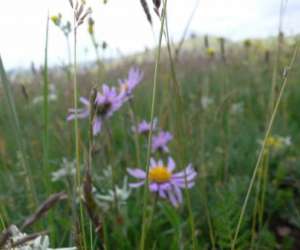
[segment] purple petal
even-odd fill
[[[104,95],[106,95],[110,93],[110,92],[109,88],[107,84],[103,84],[102,87],[102,91]]]
[[[157,165],[156,161],[152,158],[150,160],[150,168],[154,168],[153,167],[157,166]]]
[[[165,144],[164,146],[163,144],[162,149],[165,153],[169,153],[169,149]]]
[[[76,118],[77,116],[77,119],[83,119],[88,117],[89,115],[89,110],[87,109],[69,109],[70,114],[67,117],[67,121],[70,121]]]
[[[157,192],[159,189],[159,185],[156,183],[151,183],[149,186],[150,191],[153,192]]]
[[[101,120],[100,118],[96,118],[93,123],[93,134],[94,136],[98,134],[101,130]]]
[[[175,194],[177,197],[178,202],[181,203],[183,202],[183,199],[181,189],[176,185],[173,186],[175,193]]]
[[[166,182],[168,183],[164,183],[160,184],[160,188],[159,186],[160,190],[167,190],[172,188],[170,187],[172,187],[170,182]]]
[[[136,178],[143,179],[147,178],[146,177],[146,172],[140,169],[135,169],[127,168],[127,172],[132,176]]]
[[[133,183],[129,183],[129,187],[134,188],[136,188],[142,186],[144,183],[144,181],[140,181],[142,182]]]
[[[187,181],[185,182],[189,182],[193,180],[194,180],[197,175],[197,173],[195,172],[191,172],[190,174],[182,177],[174,176],[173,174],[172,179],[175,180],[183,182]]]
[[[178,206],[178,203],[175,196],[172,191],[173,190],[169,190],[167,191],[169,199],[173,206],[176,207]]]
[[[182,171],[179,172],[175,174],[173,174],[173,177],[177,178],[181,178],[187,176],[188,176],[193,173],[196,173],[194,169],[193,169],[191,164],[189,164],[187,168],[186,168]]]
[[[75,114],[72,114],[68,115],[66,119],[67,121],[71,121],[71,120],[75,119],[76,115],[75,117]]]
[[[160,188],[159,189],[159,196],[162,198],[167,198],[167,196],[164,190]]]
[[[84,97],[80,97],[80,102],[87,106],[89,106],[89,100],[88,99]]]
[[[195,185],[195,182],[191,181],[193,182],[189,182],[187,183],[184,181],[172,180],[173,185],[175,185],[181,188],[189,188],[189,189]]]
[[[168,157],[168,171],[172,172],[174,169],[176,165],[174,161],[171,157]]]

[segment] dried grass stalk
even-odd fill
[[[149,9],[148,5],[146,1],[147,0],[140,0],[141,4],[147,19],[150,24],[151,26],[152,24],[152,19]]]
[[[94,104],[96,99],[97,91],[94,87],[91,92],[90,99],[90,105],[91,109],[90,113],[90,117],[89,140],[89,155],[87,164],[85,170],[85,175],[83,187],[84,189],[84,196],[86,209],[91,221],[93,224],[95,228],[95,232],[96,232],[100,240],[103,240],[103,228],[101,219],[99,215],[99,210],[92,193],[92,186],[91,167],[92,163],[93,147],[93,131],[92,126],[94,117],[96,112],[96,108]],[[99,246],[102,248],[102,245]]]
[[[22,230],[27,227],[33,224],[49,211],[57,202],[67,199],[67,194],[64,192],[60,192],[52,195],[43,203],[40,206],[33,215],[26,219],[21,228]]]
[[[75,6],[74,5],[72,1],[73,0],[69,0],[72,8],[73,9],[76,22],[76,27],[80,26],[84,21],[88,15],[92,12],[91,8],[86,8],[85,4],[86,3],[82,1],[80,4],[77,0]]]

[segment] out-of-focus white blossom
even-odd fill
[[[57,99],[57,95],[56,88],[54,84],[50,84],[49,87],[48,101],[56,101]],[[33,98],[32,103],[34,104],[38,104],[43,102],[44,98],[44,96],[42,95],[40,96],[35,96],[37,97]]]
[[[233,103],[230,108],[230,113],[233,114],[239,114],[244,112],[244,104],[243,102],[239,102],[237,103]]]
[[[61,168],[56,171],[52,172],[51,174],[52,178],[51,179],[53,182],[58,181],[66,177],[70,176],[70,177],[75,175],[76,171],[76,165],[75,161],[69,161],[65,158],[63,158],[63,161],[61,165]]]
[[[212,103],[213,105],[214,99],[212,97],[204,96],[202,97],[201,98],[201,105],[203,109],[207,109]]]
[[[78,249],[76,247],[60,248],[56,248],[54,249],[49,247],[50,243],[49,238],[47,235],[43,235],[39,236],[32,240],[26,241],[26,242],[15,247],[12,246],[19,241],[20,241],[27,237],[27,234],[23,233],[14,225],[11,225],[9,229],[11,233],[11,235],[7,242],[7,244],[5,245],[3,250],[54,250],[74,250]]]
[[[98,202],[99,206],[100,206],[105,209],[106,208],[107,208],[109,203],[113,203],[116,199],[117,201],[119,206],[121,205],[125,205],[127,200],[129,197],[131,193],[131,191],[128,185],[128,180],[127,182],[128,177],[126,175],[124,178],[122,187],[120,187],[116,185],[114,190],[107,190],[109,191],[105,194],[101,194],[97,193],[96,192],[95,197]]]

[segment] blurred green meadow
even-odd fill
[[[128,167],[145,169],[148,164],[148,138],[134,133],[132,127],[143,120],[150,121],[152,104],[156,49],[110,62],[102,62],[100,57],[96,63],[78,64],[77,71],[78,96],[89,97],[93,88],[100,90],[103,83],[118,88],[118,80],[126,78],[129,69],[134,65],[144,72],[143,79],[133,92],[133,97],[127,102],[109,119],[105,120],[100,134],[94,137],[92,148],[92,195],[96,205],[92,209],[100,217],[101,233],[96,232],[93,219],[86,208],[87,201],[82,186],[90,154],[89,119],[78,119],[78,127],[80,183],[76,183],[76,165],[74,123],[66,120],[69,108],[73,108],[73,76],[72,65],[63,67],[35,68],[22,72],[5,72],[1,65],[0,107],[0,232],[12,224],[21,226],[51,194],[65,192],[66,196],[56,202],[31,225],[24,227],[27,234],[48,230],[52,247],[76,246],[80,249],[141,249],[141,233],[145,229],[145,249],[300,249],[300,167],[299,163],[300,129],[300,84],[299,56],[294,53],[299,37],[284,37],[282,33],[278,38],[232,42],[224,38],[192,36],[184,41],[182,48],[175,44],[162,47],[158,73],[154,115],[158,122],[158,127],[173,134],[173,138],[168,145],[170,153],[150,152],[152,157],[166,161],[170,155],[176,163],[176,171],[181,171],[191,162],[197,173],[194,187],[183,190],[183,203],[173,207],[169,200],[148,192],[145,205],[144,188],[131,188],[127,186],[136,180],[126,172]],[[264,141],[267,129],[278,100],[280,101],[270,133]],[[255,174],[242,219],[240,217],[253,174]],[[290,61],[295,56],[295,61],[289,69]],[[281,89],[286,80],[286,86],[281,95]],[[116,200],[116,190],[120,191]]]

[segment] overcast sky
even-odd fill
[[[276,34],[278,30],[280,0],[168,0],[169,25],[172,38],[176,40],[181,36],[192,11],[199,1],[198,8],[189,30],[199,34],[207,34],[221,35],[236,40],[251,37],[265,37]],[[70,9],[68,0],[1,0],[0,17],[0,52],[7,68],[20,67],[28,67],[32,61],[38,64],[43,62],[46,19],[47,11],[52,15],[61,12],[66,19],[70,18]],[[150,25],[147,22],[138,0],[108,0],[108,4],[104,5],[102,0],[87,0],[93,11],[92,17],[96,20],[95,32],[98,40],[105,40],[109,45],[109,49],[104,53],[106,57],[117,55],[118,50],[124,53],[129,53],[142,50],[146,47],[153,47],[155,43]],[[67,56],[64,35],[51,23],[50,28],[49,53],[49,60],[51,64],[59,64],[66,61]],[[300,0],[288,0],[283,22],[283,28],[286,34],[295,34],[300,32]],[[88,60],[93,58],[92,48],[86,26],[81,26],[79,33],[79,57],[81,61]],[[159,23],[154,22],[154,33],[157,34]],[[150,7],[152,1],[148,0]]]

